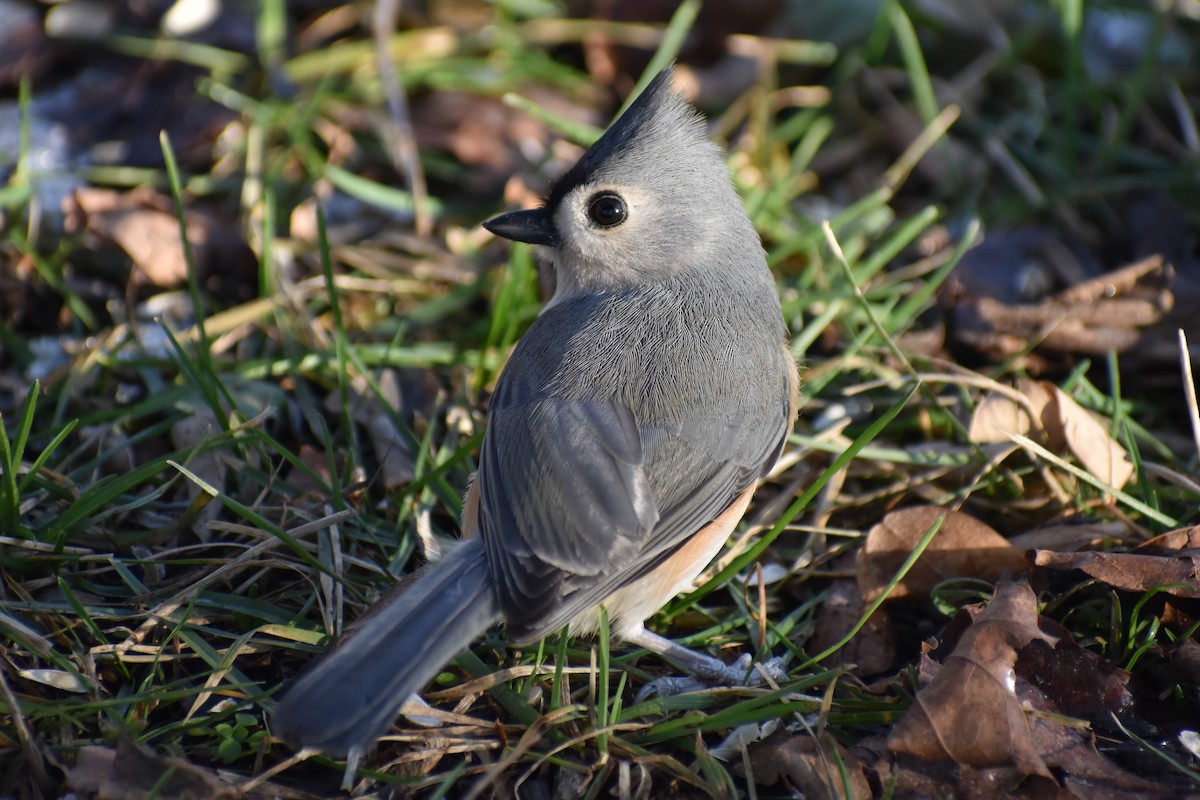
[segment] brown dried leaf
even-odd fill
[[[535,165],[541,165],[554,156],[557,147],[556,138],[544,122],[495,98],[457,91],[436,91],[417,99],[413,116],[418,144],[422,153],[448,153],[470,168],[455,178],[456,189],[463,195],[484,203],[498,199],[509,179],[533,175]],[[531,83],[521,88],[521,93],[539,106],[554,114],[576,122],[594,124],[601,122],[594,109],[565,94]]]
[[[75,792],[84,793],[98,800],[141,800],[150,796],[167,800],[213,800],[217,798],[238,798],[240,794],[235,787],[224,784],[214,775],[181,759],[161,757],[143,750],[126,738],[121,738],[116,749],[86,745],[79,750],[74,767],[67,773],[67,783]]]
[[[1167,532],[1144,542],[1138,546],[1137,551],[1145,553],[1167,554],[1177,551],[1188,551],[1195,550],[1200,551],[1200,526],[1191,526]]]
[[[773,786],[782,780],[786,782],[791,790],[813,800],[836,800],[843,798],[866,800],[873,796],[860,761],[826,734],[823,738],[819,749],[812,736],[793,734],[780,730],[760,742],[749,745],[747,751],[753,777],[758,785]],[[842,772],[844,766],[847,786],[843,783]]]
[[[1037,419],[1038,438],[1044,439],[1052,450],[1061,451],[1066,447],[1066,442],[1057,425],[1048,422],[1052,417],[1058,387],[1051,382],[1023,379],[1018,382],[1018,389],[1025,396],[1032,407]]]
[[[1128,689],[1130,675],[1075,644],[1068,631],[1043,618],[1039,626],[1044,630],[1057,629],[1062,635],[1052,649],[1044,641],[1034,640],[1021,650],[1016,667],[1018,696],[1025,706],[1037,712],[1028,716],[1035,746],[1045,762],[1061,776],[1066,796],[1100,800],[1134,800],[1138,798],[1162,798],[1179,796],[1169,785],[1154,783],[1123,770],[1096,750],[1093,734],[1080,726],[1061,723],[1063,715],[1091,718],[1098,724],[1109,726],[1114,712],[1141,717],[1146,709],[1131,711],[1133,700]],[[1177,709],[1166,711],[1168,717],[1177,719]]]
[[[1108,724],[1110,714],[1126,711],[1134,701],[1129,688],[1131,674],[1078,645],[1065,629],[1060,629],[1057,643],[1053,645],[1041,640],[1034,640],[1020,650],[1015,669],[1017,676],[1042,692],[1053,705],[1055,713],[1101,721]],[[1040,627],[1044,631],[1051,630],[1051,625],[1044,621]]]
[[[1018,384],[1017,395],[995,392],[987,394],[976,407],[969,424],[968,432],[972,441],[982,444],[999,443],[1011,443],[1011,434],[1022,434],[1038,440],[1047,440],[1053,449],[1061,449],[1062,439],[1054,439],[1046,429],[1045,419],[1047,407],[1053,402],[1056,387],[1050,382],[1023,380]]]
[[[1123,488],[1135,471],[1132,462],[1124,448],[1111,437],[1107,427],[1060,389],[1053,387],[1054,401],[1047,409],[1049,415],[1044,415],[1043,422],[1053,442],[1056,436],[1061,436],[1067,448],[1090,473],[1117,489]]]
[[[77,432],[82,446],[98,455],[107,452],[113,453],[101,466],[105,474],[123,474],[131,471],[135,468],[134,449],[129,437],[119,426],[111,424],[82,426]]]
[[[857,556],[858,585],[864,601],[871,602],[883,591],[904,561],[938,518],[944,516],[945,521],[925,553],[893,591],[892,598],[926,594],[939,582],[947,578],[968,576],[993,581],[1006,575],[1025,571],[1027,567],[1024,556],[989,526],[962,512],[927,506],[903,509],[887,514],[881,522],[872,528]]]
[[[1008,442],[1012,434],[1019,434],[1046,441],[1051,450],[1071,452],[1089,472],[1118,489],[1122,488],[1132,475],[1134,468],[1124,448],[1113,439],[1104,425],[1054,384],[1047,381],[1022,381],[1019,388],[1024,402],[1005,394],[993,393],[984,397],[973,412],[968,432],[973,441],[981,443]]]
[[[780,13],[784,4],[778,0],[743,0],[737,4],[721,3],[707,3],[702,6],[679,59],[682,63],[710,64],[725,54],[729,47],[729,38],[732,34],[758,32]],[[610,85],[622,78],[630,80],[643,70],[658,44],[658,36],[653,34],[631,40],[628,33],[618,39],[614,29],[597,26],[596,30],[583,40],[588,71],[596,82],[602,85]],[[673,0],[591,0],[587,15],[590,19],[616,22],[667,23],[679,4]],[[729,69],[728,59],[722,59],[724,69]]]
[[[892,669],[896,659],[896,631],[885,608],[879,608],[868,620],[861,630],[844,646],[824,662],[830,666],[854,665],[853,672],[860,676],[878,675]],[[848,579],[838,579],[829,588],[827,599],[820,606],[813,635],[808,646],[811,652],[823,652],[841,640],[859,620],[865,607],[856,582]]]
[[[1012,767],[971,768],[948,761],[921,761],[905,754],[873,765],[877,785],[894,786],[893,796],[899,798],[970,798],[974,800],[1013,800],[1017,798],[1036,798],[1040,800],[1163,800],[1190,796],[1170,787],[1155,785],[1119,769],[1098,753],[1093,745],[1077,731],[1052,723],[1042,717],[1032,717],[1036,745],[1043,750],[1047,764],[1069,771],[1061,787],[1055,782],[1039,776],[1027,777]]]
[[[1053,642],[1038,626],[1035,597],[1027,584],[999,583],[995,597],[967,631],[931,682],[918,693],[911,708],[887,739],[890,750],[928,760],[951,759],[961,765],[975,767],[1014,765],[1024,774],[1053,777],[1034,744],[1030,727],[1016,694],[1014,667],[1018,649],[1037,638]]]
[[[127,192],[85,186],[77,190],[63,203],[69,229],[86,228],[98,236],[113,243],[128,255],[134,267],[131,281],[170,289],[186,282],[188,268],[184,253],[179,223],[170,199],[148,188],[140,188]],[[245,280],[246,266],[253,263],[253,256],[235,225],[224,224],[211,212],[190,208],[185,215],[187,234],[197,272],[218,283],[207,288],[228,287],[232,290]]]
[[[1200,687],[1200,643],[1191,638],[1179,639],[1169,652],[1170,662],[1180,676],[1182,680],[1194,687]]]
[[[1032,750],[1059,776],[1063,786],[1038,776],[1026,778],[1027,768],[970,765],[947,758],[931,761],[917,760],[903,751],[890,761],[867,758],[866,762],[879,783],[895,782],[896,796],[999,798],[1019,796],[1127,800],[1176,796],[1170,787],[1151,783],[1116,766],[1096,750],[1090,732],[1076,724],[1063,724],[1064,716],[1084,717],[1108,725],[1114,712],[1143,719],[1148,711],[1140,700],[1135,708],[1129,685],[1130,675],[1077,645],[1065,629],[1033,614],[1032,595],[1025,591],[1016,622],[1019,639],[1029,637],[1028,643],[1014,648],[1017,656],[1010,681],[1014,697],[1003,699],[1010,711],[1015,707],[1033,711],[1025,714]],[[956,631],[973,613],[972,606],[961,610],[943,634],[942,647],[947,647],[956,637],[960,640],[944,667],[931,659],[925,647],[918,672],[927,689],[957,679],[955,660],[976,626]],[[965,726],[996,718],[993,707],[979,703],[978,682],[960,684],[961,697],[948,697],[948,706],[974,710],[975,716]],[[992,607],[974,615],[977,624],[984,623]],[[1160,709],[1156,713],[1171,717],[1174,709]],[[1029,621],[1036,620],[1037,634],[1033,636]]]
[[[149,190],[137,190],[125,193],[107,189],[86,187],[76,191],[69,202],[74,206],[66,210],[69,217],[82,215],[89,230],[119,246],[129,256],[137,270],[136,279],[161,287],[178,286],[186,280],[187,271],[179,225],[164,198]],[[204,252],[207,232],[204,226],[189,220],[188,238],[198,255]]]
[[[384,487],[390,491],[398,489],[411,481],[415,473],[415,461],[410,452],[407,441],[400,432],[391,416],[380,411],[376,411],[359,419],[366,429],[373,450],[379,463],[380,476]]]
[[[1164,587],[1165,591],[1177,597],[1200,598],[1200,560],[1195,556],[1181,555],[1177,557],[1104,552],[1057,553],[1038,549],[1033,560],[1036,565],[1062,571],[1077,569],[1115,588],[1128,591],[1143,592],[1156,587]]]
[[[986,241],[964,258],[941,292],[943,302],[955,317],[954,334],[961,340],[998,358],[1026,354],[1033,342],[1043,351],[1102,354],[1111,350],[1130,350],[1144,338],[1148,327],[1161,322],[1176,304],[1172,283],[1175,275],[1156,254],[1117,270],[1094,277],[1096,265],[1089,260],[1078,262],[1073,251],[1052,235],[1030,231],[1010,242],[1000,242],[1000,253]],[[1057,294],[1034,300],[1061,279],[1073,284]],[[1018,281],[1010,284],[993,279],[996,274],[1018,276]],[[1030,273],[1027,264],[1041,260],[1045,269]],[[996,269],[997,259],[1013,263],[1013,270]]]
[[[877,765],[876,770],[878,783],[882,785],[894,785],[894,798],[938,798],[942,800],[956,800],[963,797],[972,800],[1012,800],[1019,797],[1033,797],[1039,800],[1057,799],[1062,796],[1052,791],[1047,793],[1040,790],[1050,783],[1041,777],[1028,778],[1012,767],[997,767],[978,769],[957,765],[951,761],[924,761],[901,753],[890,762]]]
[[[47,37],[41,16],[34,7],[5,1],[0,9],[5,18],[5,24],[0,30],[0,87],[10,94],[22,80],[38,81],[69,51],[62,43],[51,40]]]
[[[1034,741],[1045,762],[1064,775],[1063,784],[1065,791],[1060,796],[1085,800],[1162,800],[1181,796],[1169,787],[1152,783],[1121,769],[1098,752],[1090,736],[1086,736],[1078,729],[1059,724],[1052,719],[1039,715],[1029,715]]]
[[[1050,524],[1012,536],[1008,540],[1013,547],[1023,552],[1030,550],[1046,549],[1058,552],[1073,551],[1096,546],[1105,541],[1119,541],[1128,536],[1130,529],[1127,524],[1120,522],[1105,522],[1083,519],[1069,519],[1057,524]]]
[[[989,393],[975,408],[969,423],[968,434],[970,440],[981,444],[1007,442],[1011,441],[1010,435],[1015,433],[1028,436],[1035,431],[1035,422],[1031,417],[1027,409],[1012,397],[998,393]],[[1040,419],[1036,426],[1040,430]]]

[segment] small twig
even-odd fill
[[[488,788],[496,786],[502,774],[528,752],[543,738],[546,732],[562,718],[572,719],[577,713],[577,707],[568,706],[539,717],[534,724],[528,727],[518,742],[479,777],[464,796],[464,800],[473,800],[483,794]]]
[[[1181,367],[1183,375],[1184,390],[1189,414],[1189,418],[1197,451],[1197,456],[1200,457],[1200,406],[1198,406],[1196,385],[1191,366],[1191,356],[1185,332],[1181,327],[1178,331]]]
[[[1010,183],[1025,201],[1035,207],[1042,207],[1045,203],[1045,195],[1028,169],[1017,159],[1013,156],[1002,139],[992,135],[984,140],[984,151],[990,159],[1008,179]]]
[[[1200,483],[1193,478],[1154,462],[1142,461],[1142,467],[1147,475],[1159,478],[1187,491],[1200,495]],[[1193,426],[1196,420],[1193,416]]]
[[[385,127],[383,134],[387,144],[386,151],[396,167],[403,175],[407,189],[412,196],[414,205],[415,228],[418,236],[428,236],[432,231],[425,177],[420,162],[406,97],[396,77],[396,68],[388,49],[388,42],[395,28],[401,0],[378,0],[373,19],[379,77],[387,100],[392,125]]]

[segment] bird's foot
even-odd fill
[[[669,676],[650,681],[641,688],[635,697],[635,702],[640,703],[656,697],[668,697],[689,692],[700,691],[717,686],[738,686],[757,687],[785,680],[787,675],[783,660],[779,658],[773,658],[765,662],[754,663],[750,654],[744,654],[733,664],[727,665],[715,658],[693,654],[698,657],[690,665],[694,676]]]

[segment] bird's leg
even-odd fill
[[[364,754],[366,748],[357,745],[350,748],[347,754],[345,771],[344,772],[341,786],[341,790],[347,793],[351,791],[353,787],[354,781],[357,776],[357,770],[360,760]]]
[[[665,696],[702,689],[712,684],[754,686],[783,679],[787,676],[781,659],[775,658],[765,663],[753,664],[750,654],[745,654],[732,665],[728,665],[718,659],[689,649],[640,627],[636,630],[623,632],[622,638],[627,642],[654,652],[693,674],[695,678],[678,677],[658,679],[647,684],[638,693],[635,701],[639,702],[654,696]]]

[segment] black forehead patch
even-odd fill
[[[584,153],[574,166],[556,181],[547,198],[545,206],[551,210],[556,209],[566,195],[575,188],[591,181],[596,171],[608,160],[635,146],[640,133],[660,122],[657,118],[665,112],[679,117],[679,124],[684,125],[695,117],[694,113],[682,98],[672,90],[673,68],[667,68],[660,72],[619,119]]]

